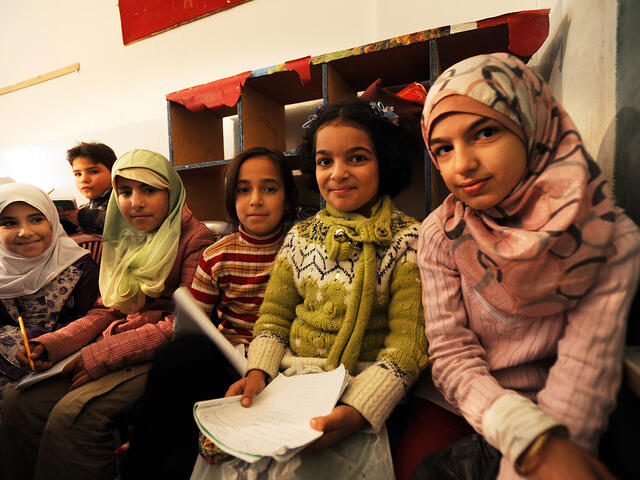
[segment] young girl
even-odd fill
[[[115,474],[113,426],[115,422],[132,408],[141,397],[152,357],[157,348],[168,341],[172,334],[173,312],[172,293],[180,285],[190,285],[201,253],[212,240],[210,231],[194,218],[185,205],[185,192],[179,177],[163,156],[146,150],[134,150],[121,157],[113,167],[113,192],[107,211],[103,240],[104,244],[100,275],[100,290],[105,308],[90,310],[86,316],[57,331],[33,339],[32,350],[37,369],[77,352],[81,352],[65,368],[65,375],[50,378],[7,398],[0,431],[0,478],[38,478],[113,479]]]
[[[433,381],[447,399],[485,439],[502,453],[499,478],[515,478],[517,473],[528,478],[567,479],[612,478],[592,455],[613,408],[620,380],[626,317],[637,283],[640,265],[638,229],[617,205],[600,170],[586,152],[572,121],[541,79],[516,58],[505,53],[472,57],[448,69],[430,89],[423,115],[423,134],[432,159],[452,193],[422,224],[418,251]],[[436,468],[438,462],[429,464],[413,478],[449,478]]]
[[[335,446],[322,454],[303,453],[293,461],[301,463],[288,478],[345,478],[347,471],[358,472],[362,469],[363,478],[393,478],[393,471],[383,442],[371,443],[365,434],[353,435],[368,426],[378,433],[393,409],[426,364],[426,344],[423,332],[424,321],[420,298],[420,283],[416,261],[417,225],[415,220],[394,209],[391,199],[406,185],[410,159],[395,114],[387,108],[357,100],[350,100],[322,108],[311,118],[300,149],[305,173],[326,202],[326,207],[315,216],[295,226],[288,234],[275,262],[248,353],[248,374],[229,388],[227,395],[242,394],[242,405],[249,408],[255,394],[261,392],[267,380],[275,377],[280,367],[290,367],[295,363],[330,370],[343,364],[353,377],[331,415],[311,419],[311,427],[325,433],[311,448],[317,450]]]
[[[38,188],[26,184],[11,183],[0,186],[0,405],[6,391],[31,368],[24,369],[15,358],[24,345],[17,317],[22,316],[28,338],[32,338],[57,329],[86,314],[93,305],[98,295],[98,271],[88,252],[80,247],[63,232],[55,206],[49,197]]]
[[[252,339],[253,328],[269,277],[269,271],[286,233],[293,222],[297,194],[292,174],[282,153],[257,146],[240,154],[228,165],[225,174],[225,197],[228,217],[238,230],[224,237],[203,252],[191,286],[191,292],[199,304],[214,320],[224,335],[233,343],[248,344]],[[209,339],[199,336],[180,336],[159,351],[154,361],[123,469],[122,478],[162,477],[176,479],[189,478],[198,451],[197,428],[192,415],[193,404],[197,401],[224,396],[227,385],[239,378]],[[158,423],[169,404],[172,409],[171,417]],[[171,445],[162,456],[158,455],[157,444]],[[206,451],[216,450],[211,443],[202,438]]]

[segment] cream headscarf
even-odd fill
[[[547,84],[517,58],[505,53],[471,57],[447,69],[429,90],[422,118],[423,135],[428,148],[433,122],[440,116],[456,112],[477,114],[496,119],[524,140],[527,151],[527,170],[521,181],[505,199],[491,209],[476,211],[451,194],[434,214],[439,216],[444,233],[451,242],[453,255],[460,272],[487,301],[504,312],[525,316],[537,316],[554,314],[573,307],[594,286],[599,269],[610,253],[612,233],[617,211],[611,191],[599,168],[585,150],[575,126],[568,114],[553,97]]]
[[[18,183],[0,184],[0,214],[4,211],[6,207],[15,202],[24,202],[41,211],[50,224],[52,232],[52,239],[50,244],[41,255],[31,258],[27,258],[14,253],[0,245],[0,298],[14,298],[35,293],[48,283],[77,260],[90,253],[80,247],[71,239],[67,235],[60,224],[57,210],[51,199],[41,190],[34,186]]]
[[[165,288],[165,281],[173,266],[177,253],[181,231],[181,217],[185,199],[184,187],[179,177],[166,158],[159,154],[148,150],[134,150],[125,154],[117,160],[112,169],[112,182],[114,186],[107,209],[103,237],[103,247],[99,283],[103,302],[106,306],[115,308],[127,314],[138,312],[145,304],[146,296],[158,298]],[[155,231],[145,232],[138,230],[130,224],[122,214],[118,206],[115,182],[117,176],[135,179],[159,188],[168,186],[169,194],[169,208],[167,216],[164,221]]]

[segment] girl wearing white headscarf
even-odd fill
[[[34,256],[26,257],[0,242],[0,402],[5,391],[27,373],[16,360],[15,355],[24,346],[18,322],[18,316],[22,316],[29,339],[55,330],[84,315],[93,305],[98,295],[98,276],[97,267],[86,250],[81,248],[67,236],[60,224],[55,205],[43,191],[33,186],[18,183],[0,185],[0,230],[19,229],[15,219],[6,217],[9,207],[17,203],[26,204],[41,213],[48,225],[43,225],[51,234],[48,245],[44,243],[42,252]],[[18,238],[24,233],[15,233]]]
[[[112,479],[116,476],[113,450],[117,447],[113,433],[115,422],[134,408],[143,392],[151,360],[159,347],[170,340],[173,334],[173,304],[171,296],[178,286],[190,286],[202,251],[213,242],[211,232],[195,218],[185,204],[185,190],[179,177],[167,159],[160,154],[146,150],[133,150],[121,156],[112,168],[113,190],[106,213],[100,274],[100,292],[105,308],[92,309],[82,318],[62,329],[33,339],[37,343],[35,357],[42,351],[47,361],[55,361],[79,352],[63,372],[71,377],[59,376],[48,379],[22,391],[12,393],[5,401],[6,421],[0,424],[0,478],[63,478]]]

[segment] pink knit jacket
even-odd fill
[[[451,245],[433,214],[424,221],[420,231],[418,257],[423,288],[423,301],[433,380],[450,404],[458,409],[472,426],[505,455],[499,478],[515,477],[510,464],[537,435],[554,424],[567,426],[571,440],[592,453],[615,405],[616,393],[620,384],[626,319],[640,273],[640,235],[636,226],[624,213],[618,215],[613,234],[614,250],[600,269],[597,283],[574,309],[545,317],[511,318],[485,301],[459,273],[451,254]],[[518,398],[527,397],[535,402],[529,409]]]
[[[103,307],[90,310],[87,315],[54,332],[39,337],[33,340],[42,344],[47,348],[49,360],[57,361],[79,350],[86,369],[93,380],[126,366],[149,361],[157,349],[171,338],[174,318],[173,312],[174,306],[170,296],[180,286],[190,287],[194,273],[203,250],[214,242],[212,233],[192,215],[189,209],[185,206],[182,211],[180,240],[175,262],[165,283],[165,289],[158,299],[150,299],[140,312],[126,316],[117,310]]]

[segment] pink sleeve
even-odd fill
[[[98,378],[112,371],[131,365],[149,361],[157,349],[172,338],[174,315],[164,310],[147,310],[137,314],[129,315],[125,325],[117,325],[112,335],[109,331],[104,333],[104,338],[82,349],[82,356],[85,367],[92,379]],[[183,237],[179,250],[181,257],[179,286],[191,286],[193,275],[202,252],[211,242],[211,232],[203,225],[195,221],[191,229]],[[106,329],[105,325],[101,331]]]
[[[129,366],[149,361],[153,358],[154,353],[160,346],[169,341],[173,333],[174,314],[169,314],[162,319],[163,311],[148,311],[138,314],[136,321],[140,321],[141,326],[104,338],[97,342],[91,344],[82,349],[82,357],[85,368],[92,379],[99,378],[110,372]]]
[[[485,351],[472,330],[468,328],[468,319],[462,296],[460,276],[450,251],[449,244],[442,231],[436,224],[432,213],[423,223],[420,232],[418,244],[418,261],[422,284],[422,298],[425,314],[426,334],[429,346],[429,357],[431,362],[434,385],[441,390],[448,402],[457,407],[477,432],[482,433],[482,424],[484,412],[501,396],[512,392],[503,388],[491,374],[487,363]]]
[[[615,252],[602,267],[596,287],[579,303],[577,308],[567,314],[567,326],[563,337],[558,344],[558,357],[550,372],[545,386],[538,394],[538,405],[569,428],[572,440],[585,449],[593,451],[615,405],[616,395],[621,379],[627,314],[637,286],[640,273],[640,236],[637,226],[625,215],[621,213],[617,220],[614,235]]]
[[[125,316],[118,311],[110,308],[96,308],[90,310],[86,315],[70,323],[61,329],[38,337],[33,340],[44,345],[47,350],[48,358],[52,361],[57,361],[79,350],[86,345],[93,341],[106,329],[108,325],[117,320]]]
[[[181,271],[180,286],[191,287],[194,275],[199,263],[200,258],[204,250],[213,243],[213,239],[211,231],[198,221],[196,226],[194,232],[186,242],[183,253]]]

